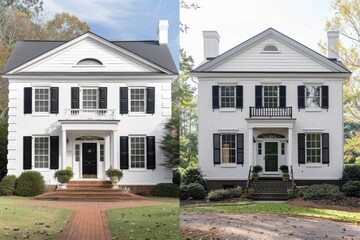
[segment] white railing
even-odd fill
[[[66,109],[65,112],[66,119],[72,119],[91,120],[111,120],[115,119],[115,109]]]

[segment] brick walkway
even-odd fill
[[[60,238],[62,240],[95,240],[99,239],[104,240],[112,240],[110,229],[106,219],[105,211],[109,209],[123,208],[147,206],[157,206],[167,204],[163,202],[143,201],[112,202],[69,202],[47,201],[40,201],[30,200],[28,201],[22,201],[14,203],[15,204],[29,206],[44,206],[58,208],[65,208],[73,210],[72,214],[69,221],[61,233]]]

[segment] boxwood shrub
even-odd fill
[[[15,185],[16,179],[17,179],[15,175],[8,175],[4,177],[0,183],[0,195],[7,196],[13,195],[15,191]]]
[[[345,194],[345,195],[350,196],[360,197],[360,181],[348,181],[343,185],[341,189]]]
[[[208,194],[208,199],[211,201],[220,201],[225,199],[229,199],[241,197],[242,193],[242,188],[240,187],[236,187],[238,188],[221,189],[212,191]]]
[[[154,195],[154,196],[163,197],[171,197],[178,198],[179,196],[179,185],[171,183],[160,183],[155,186]]]
[[[202,185],[205,189],[206,191],[206,181],[205,181],[201,172],[199,168],[195,167],[191,167],[193,168],[188,168],[186,169],[184,174],[182,175],[181,182],[182,185],[188,185],[192,183],[197,183]]]
[[[343,195],[340,190],[340,187],[335,185],[327,184],[314,184],[316,185],[306,186],[302,187],[299,191],[299,195],[303,197],[303,199],[308,200],[319,200],[324,199],[333,200],[337,200],[342,199]]]
[[[38,172],[34,171],[27,171],[22,173],[16,181],[15,187],[15,191],[16,195],[23,196],[35,196],[44,193],[45,189],[45,184],[43,176]]]
[[[186,200],[190,198],[194,199],[195,200],[201,200],[205,198],[206,196],[206,192],[205,187],[198,183],[191,183],[187,185],[181,185],[180,188],[180,199],[182,200]]]
[[[356,164],[351,164],[353,165],[345,165],[342,176],[342,184],[344,184],[349,181],[360,181],[360,165]]]

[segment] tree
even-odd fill
[[[25,13],[29,15],[36,15],[42,11],[43,11],[43,1],[41,0],[1,0],[0,5],[0,7],[6,8],[10,8],[15,9],[21,12]]]
[[[0,119],[0,181],[7,173],[7,124],[7,119]]]
[[[86,22],[84,22],[80,21],[77,17],[66,12],[61,12],[63,13],[57,13],[52,20],[48,21],[45,26],[46,30],[47,39],[52,40],[70,40],[86,32],[90,31],[90,28]]]
[[[335,0],[331,7],[335,10],[335,15],[326,24],[326,30],[339,30],[343,39],[339,44],[339,59],[345,64],[347,68],[353,72],[351,79],[344,84],[344,95],[345,125],[349,126],[353,125],[360,120],[360,77],[359,79],[360,61],[360,4],[360,0]],[[349,161],[360,156],[360,133],[358,127],[355,132],[352,134],[345,135],[345,161]],[[325,49],[326,49],[325,43],[320,45]]]

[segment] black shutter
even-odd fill
[[[220,147],[220,139],[221,135],[219,134],[213,134],[213,154],[214,154],[213,158],[214,164],[219,164],[221,163],[220,150],[221,150]]]
[[[155,112],[155,87],[147,87],[146,90],[147,101],[146,102],[146,113],[149,114],[154,114]]]
[[[107,109],[107,87],[99,87],[99,109]]]
[[[329,155],[329,133],[323,133],[322,136],[322,163],[325,164],[329,164],[330,160]]]
[[[303,133],[299,133],[298,136],[298,162],[299,166],[301,164],[305,164],[305,134]]]
[[[129,169],[129,157],[128,150],[129,152],[128,145],[128,137],[126,136],[121,136],[120,139],[120,169]]]
[[[237,137],[237,164],[244,164],[244,134],[238,134],[236,135]]]
[[[286,86],[279,86],[279,93],[280,99],[279,97],[280,102],[279,103],[279,107],[284,108],[286,107]]]
[[[304,109],[305,107],[305,86],[298,86],[298,109]]]
[[[120,87],[120,114],[127,114],[128,112],[128,88],[126,87]]]
[[[219,86],[214,85],[213,87],[212,85],[212,105],[213,109],[219,109]]]
[[[31,114],[32,112],[32,88],[30,87],[25,87],[24,90],[24,114]]]
[[[327,86],[321,86],[321,108],[323,108],[328,109],[329,107],[329,87]]]
[[[58,114],[59,112],[59,88],[57,87],[51,87],[50,90],[50,104],[51,102],[50,109],[50,113],[53,114]]]
[[[156,159],[155,150],[156,152],[155,145],[155,136],[147,136],[146,139],[147,158],[147,169],[156,169]]]
[[[257,108],[261,108],[263,104],[262,103],[262,91],[263,87],[262,85],[259,85],[255,86],[255,107]]]
[[[236,86],[236,108],[244,109],[243,108],[243,86]]]
[[[71,87],[71,109],[79,109],[80,105],[79,92],[79,87]]]
[[[59,136],[50,136],[50,169],[59,169]]]
[[[30,136],[24,136],[23,139],[23,168],[24,170],[31,169],[32,167],[32,137]]]

